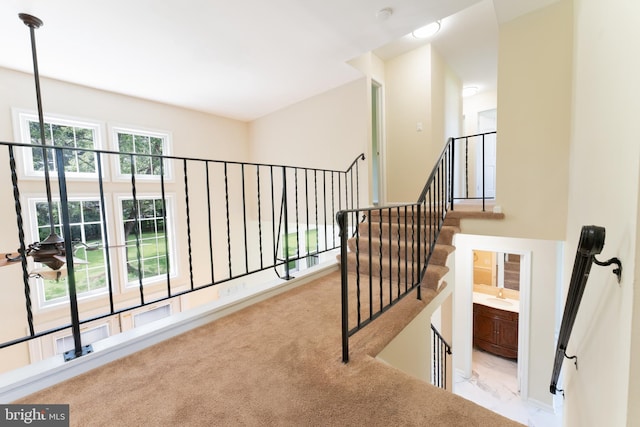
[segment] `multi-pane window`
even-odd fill
[[[102,294],[108,291],[107,266],[127,284],[138,283],[141,279],[146,283],[162,280],[176,275],[172,252],[167,200],[163,201],[161,197],[138,197],[135,208],[132,200],[119,198],[113,212],[105,208],[106,219],[102,218],[101,197],[110,198],[121,184],[115,182],[135,176],[141,187],[159,181],[161,176],[168,181],[171,177],[171,162],[161,157],[170,154],[170,132],[143,130],[130,127],[111,127],[109,149],[120,152],[116,154],[99,154],[95,151],[105,148],[103,144],[105,124],[101,122],[50,115],[44,117],[44,139],[47,147],[43,149],[39,117],[33,112],[15,109],[13,114],[17,141],[35,146],[16,149],[21,160],[17,166],[20,177],[42,179],[45,171],[45,161],[52,180],[57,180],[58,167],[63,168],[66,176],[73,180],[67,185],[70,225],[75,259],[84,261],[73,263],[77,294],[81,298]],[[39,263],[29,266],[29,272],[38,289],[39,306],[44,307],[68,301],[67,265],[56,272]],[[44,241],[50,233],[49,206],[44,196],[28,197],[30,218],[31,242]],[[116,245],[122,250],[112,251],[105,247],[104,222],[125,238]],[[60,201],[52,200],[52,216],[56,234],[63,236]],[[79,183],[82,179],[91,180],[100,179],[100,187]],[[58,164],[55,147],[62,147],[62,162]],[[98,155],[103,162],[98,178]],[[52,185],[54,198],[58,196],[57,185]],[[114,292],[125,291],[118,286],[114,286]]]
[[[306,255],[306,269],[314,265],[318,264],[317,254],[318,246],[318,229],[309,229],[304,232],[305,240],[305,245],[304,252],[298,247],[299,240],[299,236],[297,232],[289,233],[287,237],[288,258],[296,258],[296,259],[288,262],[289,270],[292,271],[298,271],[301,267],[297,258],[300,258]]]
[[[83,151],[83,149],[91,150],[100,148],[99,139],[99,124],[65,119],[47,117],[44,122],[45,144],[49,146],[65,147],[70,149],[63,151],[63,161],[65,173],[72,177],[95,177],[97,172],[96,159],[96,153],[88,151]],[[19,116],[23,142],[32,144],[41,145],[41,136],[39,120],[35,115],[24,113]],[[32,148],[25,151],[25,174],[30,175],[39,175],[44,173],[45,156],[42,148]],[[53,173],[57,171],[56,156],[54,150],[50,149],[46,152],[48,170]]]
[[[107,287],[107,275],[100,201],[95,199],[75,199],[68,202],[70,232],[74,243],[74,257],[85,262],[74,263],[75,280],[77,292],[80,297],[105,291]],[[67,277],[58,279],[39,279],[39,283],[42,287],[43,305],[53,303],[68,298]],[[50,232],[48,204],[44,199],[32,200],[32,205],[36,214],[37,234],[39,242],[45,240]],[[60,201],[53,201],[52,208],[53,219],[56,232],[59,236],[63,236],[60,213]],[[36,265],[36,270],[45,267]]]
[[[116,129],[114,132],[114,138],[117,145],[117,151],[129,154],[120,154],[118,161],[118,169],[119,175],[131,175],[132,173],[141,178],[157,178],[161,175],[168,176],[167,164],[163,164],[162,159],[156,156],[167,155],[168,134],[142,132]]]
[[[173,267],[170,234],[167,229],[168,218],[167,214],[169,199],[152,197],[137,198],[135,205],[132,199],[121,199],[121,207],[124,239],[126,248],[125,253],[126,260],[127,280],[130,284],[139,282],[139,280],[148,281],[158,278],[166,278],[168,271],[173,275],[175,271]]]

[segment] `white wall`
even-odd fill
[[[528,384],[523,393],[531,401],[542,407],[552,409],[553,401],[549,389],[555,346],[555,329],[558,322],[556,310],[558,289],[561,285],[560,279],[562,244],[556,241],[520,239],[462,234],[456,234],[454,243],[456,247],[455,256],[455,281],[453,319],[454,326],[453,341],[454,354],[453,359],[454,368],[465,377],[471,377],[472,329],[473,325],[472,308],[473,280],[473,250],[482,250],[513,253],[524,255],[523,262],[530,261],[529,276],[521,276],[521,286],[530,283],[529,290],[521,288],[521,306],[520,319],[524,326],[528,317],[528,330],[518,338],[522,341],[519,348],[529,349],[526,353],[519,355],[519,363],[525,363]]]
[[[640,122],[637,117],[640,106],[640,84],[637,77],[640,73],[640,61],[637,55],[629,54],[640,38],[640,28],[637,21],[640,11],[640,3],[632,0],[614,0],[606,2],[595,0],[574,0],[574,76],[573,130],[569,176],[569,193],[565,269],[570,269],[572,262],[569,255],[577,247],[581,226],[591,224],[606,227],[606,240],[600,260],[616,256],[623,261],[623,280],[619,285],[609,268],[594,266],[591,271],[567,351],[578,356],[578,371],[569,363],[564,363],[565,385],[565,424],[569,426],[640,425],[640,409],[638,403],[640,391],[640,298],[636,289],[638,281],[638,221],[640,145],[637,138],[640,133]]]

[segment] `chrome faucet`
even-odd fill
[[[499,288],[498,294],[497,297],[501,299],[505,299],[505,297],[504,297],[502,288]]]

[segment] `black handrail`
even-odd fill
[[[304,250],[292,255],[285,249],[282,259],[279,255],[280,229],[296,232],[303,229],[317,229],[318,238],[313,248],[314,256],[337,249],[337,230],[334,221],[337,206],[358,207],[360,199],[358,161],[365,158],[361,153],[345,171],[257,163],[129,153],[81,148],[6,142],[0,142],[9,151],[9,164],[17,221],[17,246],[20,254],[26,253],[24,209],[21,203],[21,187],[26,184],[33,188],[33,180],[29,183],[19,181],[16,157],[29,150],[50,151],[57,163],[57,176],[50,178],[58,181],[60,192],[59,204],[62,229],[65,233],[65,245],[73,242],[68,229],[69,197],[86,195],[86,185],[69,179],[63,163],[70,153],[93,153],[99,172],[81,181],[92,182],[97,186],[96,200],[100,200],[99,213],[103,237],[107,237],[106,231],[116,218],[105,209],[105,193],[109,191],[120,194],[129,186],[134,201],[139,199],[140,190],[151,191],[162,206],[162,225],[167,223],[167,197],[164,178],[171,171],[166,168],[172,162],[183,171],[183,177],[170,183],[176,200],[181,192],[186,218],[184,253],[189,252],[188,266],[184,272],[186,283],[175,284],[170,273],[174,269],[167,239],[165,239],[166,284],[164,294],[150,299],[148,286],[141,276],[141,234],[138,228],[141,214],[133,202],[133,227],[137,260],[137,282],[140,300],[126,307],[114,305],[113,290],[121,287],[114,286],[111,271],[113,265],[107,239],[104,244],[108,301],[101,314],[83,319],[74,300],[76,294],[73,248],[67,250],[68,293],[70,300],[71,321],[45,330],[34,327],[32,275],[25,256],[18,257],[22,265],[26,313],[26,334],[0,343],[0,349],[72,327],[75,347],[70,357],[82,355],[89,351],[81,345],[80,326],[89,322],[105,318],[195,291],[224,283],[270,269],[285,268],[285,278],[289,278],[288,263],[306,258]],[[104,159],[118,161],[122,155],[135,159],[156,159],[161,166],[158,180],[139,180],[133,167],[128,181],[107,181],[101,172]],[[201,270],[197,278],[194,269],[196,251],[211,261],[209,278],[203,278]],[[296,209],[295,221],[286,215],[300,195],[303,201]],[[213,268],[213,260],[228,263],[228,271]],[[194,220],[196,201],[208,208],[198,210],[200,221]],[[271,222],[272,233],[263,233],[263,212],[266,223]],[[206,186],[194,189],[192,183],[205,180]],[[212,244],[226,240],[226,250]],[[250,205],[256,211],[250,222],[248,209]],[[192,240],[197,237],[202,241],[196,249]],[[302,177],[306,183],[299,184],[293,175]],[[234,253],[241,246],[244,257]],[[234,194],[233,178],[238,179]],[[266,247],[274,254],[262,253]],[[254,244],[249,248],[248,235]],[[188,289],[175,289],[184,284]],[[282,171],[281,178],[273,172]],[[6,322],[15,324],[15,318]],[[265,190],[270,196],[262,197]],[[233,207],[240,215],[234,215]]]
[[[447,356],[452,355],[452,347],[442,336],[435,326],[431,323],[432,339],[432,360],[433,364],[432,377],[432,384],[441,388],[446,389],[447,367]]]
[[[578,245],[564,311],[556,350],[550,386],[550,393],[555,394],[558,390],[557,385],[564,358],[574,359],[577,368],[577,356],[568,356],[566,352],[567,346],[585,288],[592,264],[603,265],[617,264],[618,268],[613,271],[620,281],[622,270],[621,263],[617,258],[613,258],[606,262],[601,262],[595,259],[595,255],[600,254],[604,246],[605,238],[605,228],[591,225],[582,227]]]

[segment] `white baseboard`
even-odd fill
[[[201,306],[113,336],[95,343],[92,353],[64,363],[62,354],[0,375],[0,403],[6,404],[121,358],[240,310],[244,308],[302,285],[339,269],[334,261],[296,273],[298,277],[288,281],[280,280],[267,284],[257,292],[251,294],[239,292],[221,302],[220,300]]]

